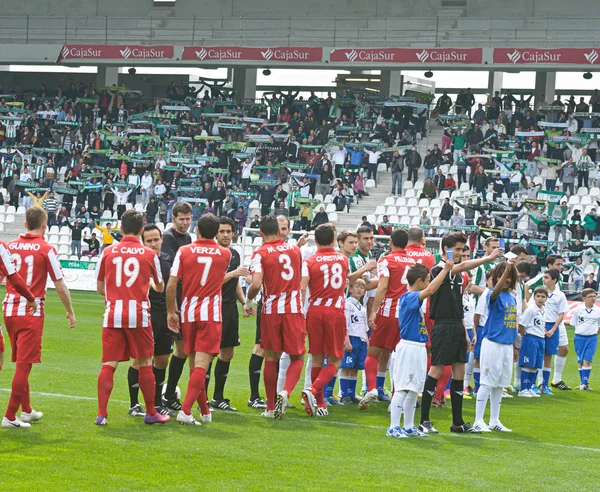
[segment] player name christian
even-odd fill
[[[320,255],[316,257],[316,261],[343,261],[345,257],[344,255],[339,254],[337,255],[330,255],[324,256]]]

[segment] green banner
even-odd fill
[[[59,121],[57,121],[56,120],[55,125],[60,126],[77,127],[81,127],[81,123],[74,121],[70,121],[63,120]]]
[[[210,168],[209,171],[214,174],[227,174],[229,171],[226,169],[214,168]]]
[[[270,186],[274,186],[278,184],[278,181],[276,180],[272,180],[259,179],[259,180],[254,181],[250,184],[252,185],[261,186],[269,185]]]
[[[179,186],[177,190],[181,192],[197,192],[202,191],[203,188],[200,186]]]
[[[541,190],[537,194],[537,199],[540,200],[548,201],[552,203],[560,203],[561,199],[565,196],[564,192],[551,191]]]
[[[61,268],[68,269],[91,270],[95,270],[98,263],[86,262],[88,261],[63,260],[59,260],[60,262]]]
[[[81,103],[84,104],[88,103],[89,104],[95,104],[99,101],[98,100],[97,98],[77,98],[75,102],[75,104]]]
[[[78,194],[78,190],[73,189],[65,187],[61,187],[55,186],[53,190],[56,193],[65,195],[65,194],[74,196]]]
[[[15,180],[15,185],[20,186],[26,188],[32,188],[38,186],[36,185],[38,184],[33,181],[29,181]]]

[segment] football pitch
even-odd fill
[[[600,481],[600,392],[556,391],[555,395],[534,399],[503,399],[501,421],[514,432],[510,434],[450,435],[451,408],[432,408],[431,419],[441,435],[418,439],[394,439],[384,436],[389,423],[386,403],[373,404],[365,413],[355,407],[331,407],[329,417],[309,418],[300,406],[300,385],[289,400],[298,407],[288,411],[282,421],[260,419],[260,411],[248,408],[248,362],[254,341],[255,318],[241,320],[241,347],[237,348],[224,394],[240,412],[234,413],[213,412],[213,423],[196,427],[182,426],[173,421],[163,426],[147,426],[128,415],[127,364],[121,364],[115,375],[115,386],[109,406],[109,425],[96,427],[96,380],[100,365],[103,298],[91,293],[73,292],[73,299],[78,322],[76,329],[69,331],[63,310],[54,291],[48,292],[42,366],[34,365],[30,381],[33,408],[44,412],[44,418],[30,429],[16,430],[0,429],[0,481],[2,491],[39,490],[368,490],[376,488],[391,490],[534,490],[565,489],[570,485],[582,490],[596,490]],[[5,411],[14,368],[8,346],[3,370],[0,374],[0,408]],[[579,384],[575,353],[572,347],[563,379],[573,387]],[[465,400],[465,418],[473,422],[475,400]],[[600,371],[592,373],[591,386],[600,391]],[[184,392],[187,385],[187,374],[179,384]]]

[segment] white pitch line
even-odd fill
[[[513,443],[532,446],[542,446],[600,453],[600,448],[585,447],[544,442],[533,442],[520,440],[506,439],[491,437],[480,438],[486,441]],[[386,426],[380,426],[347,422],[334,421],[319,419],[308,419],[289,417],[284,420],[303,422],[312,422],[320,424],[364,428],[375,429],[384,431]],[[70,395],[41,392],[31,392],[31,395],[53,398],[68,399],[84,401],[97,401],[97,398],[74,395]],[[465,436],[453,433],[445,433],[441,436],[448,437],[479,439],[474,436]],[[235,415],[262,418],[260,414],[236,413],[229,412],[225,415]],[[117,400],[111,400],[111,402],[118,403],[129,404],[129,401]],[[7,388],[0,388],[0,392],[10,392],[11,390]]]

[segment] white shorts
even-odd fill
[[[427,351],[424,343],[401,340],[396,346],[392,371],[392,377],[395,391],[409,390],[419,393],[423,391],[424,386],[427,373]]]
[[[486,338],[482,342],[480,358],[480,372],[481,384],[493,387],[509,387],[512,376],[513,364],[513,348],[512,344],[503,344],[492,341]]]
[[[566,327],[564,323],[559,324],[559,347],[566,346],[567,346],[569,342]]]

